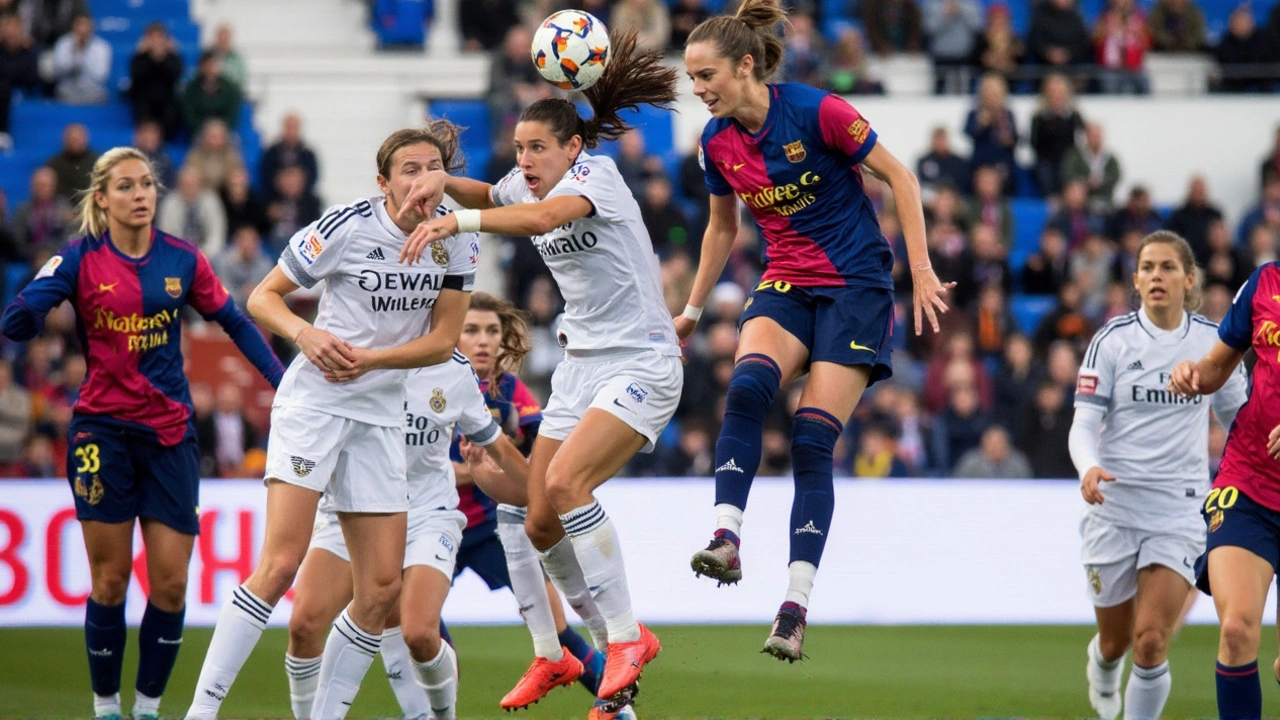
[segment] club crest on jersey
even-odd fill
[[[447,406],[447,402],[442,388],[438,387],[433,389],[432,394],[429,401],[429,405],[432,410],[437,413],[443,413]]]
[[[1213,532],[1219,529],[1223,523],[1225,518],[1225,513],[1221,510],[1216,510],[1211,514],[1208,526],[1208,531]]]
[[[783,147],[787,160],[792,163],[798,163],[804,160],[807,156],[807,152],[801,140],[785,144],[784,143]]]
[[[431,255],[433,262],[441,266],[447,266],[450,259],[450,254],[443,240],[439,240],[430,244]]]
[[[180,297],[182,293],[182,287],[181,278],[177,277],[165,277],[165,289],[168,295],[176,299]]]
[[[1088,570],[1088,580],[1092,589],[1096,595],[1100,595],[1103,588],[1102,582],[1100,574],[1096,568],[1090,567]]]
[[[101,501],[104,495],[104,488],[100,480],[99,476],[94,474],[90,484],[86,486],[83,476],[77,475],[74,482],[74,493],[81,498],[91,506],[96,505]]]
[[[643,403],[647,397],[649,392],[634,382],[627,385],[626,392],[636,403]]]
[[[298,477],[306,477],[312,472],[316,464],[315,461],[298,456],[291,456],[291,465],[294,472]]]

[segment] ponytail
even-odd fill
[[[701,23],[691,32],[686,43],[686,47],[699,42],[711,42],[716,45],[719,56],[728,58],[735,67],[746,56],[752,56],[754,63],[752,74],[755,79],[761,82],[767,81],[780,67],[785,49],[778,31],[779,27],[787,24],[787,13],[777,0],[743,0],[734,16],[723,15],[711,18]]]

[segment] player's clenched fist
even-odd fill
[[[1100,482],[1113,482],[1116,478],[1100,467],[1094,466],[1087,471],[1081,482],[1081,493],[1086,502],[1090,504],[1101,504],[1105,501],[1100,488]]]
[[[1186,398],[1192,398],[1199,395],[1200,381],[1199,372],[1194,362],[1184,360],[1176,365],[1172,373],[1168,387],[1169,391]]]
[[[308,360],[319,369],[327,373],[351,368],[355,361],[352,346],[325,330],[310,325],[301,330],[295,338],[295,342]]]

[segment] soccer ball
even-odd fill
[[[591,14],[578,10],[566,10],[555,13],[542,22],[534,36],[531,53],[534,64],[544,79],[561,89],[583,91],[598,81],[605,71],[609,58],[610,42],[606,26]]]

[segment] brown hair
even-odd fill
[[[465,168],[465,161],[460,152],[460,135],[464,129],[444,119],[436,119],[428,122],[427,126],[422,128],[406,128],[394,132],[384,140],[377,153],[376,160],[379,176],[390,179],[392,157],[395,153],[406,146],[422,143],[433,145],[440,153],[445,171],[451,175]]]
[[[594,111],[592,120],[583,120],[571,102],[562,98],[547,98],[536,101],[522,112],[520,121],[536,121],[545,123],[562,146],[575,135],[581,136],[585,149],[596,148],[601,140],[615,140],[631,129],[617,114],[624,109],[634,109],[643,103],[666,109],[677,99],[676,69],[661,65],[664,57],[661,51],[637,51],[637,30],[610,33],[611,59],[602,77],[583,93]]]
[[[728,58],[735,67],[748,54],[754,59],[753,77],[762,82],[768,80],[780,66],[785,48],[779,36],[778,27],[787,23],[787,13],[777,0],[743,0],[734,16],[724,15],[713,17],[699,24],[688,36],[686,47],[698,42],[711,42],[715,44],[719,55]]]
[[[493,312],[497,315],[502,328],[500,347],[494,362],[494,378],[504,373],[516,373],[520,368],[524,358],[533,348],[528,327],[527,316],[525,312],[517,308],[509,301],[482,291],[471,293],[469,310]],[[498,383],[491,383],[490,392],[497,393]]]
[[[1185,310],[1193,312],[1200,307],[1203,297],[1203,275],[1196,263],[1194,254],[1188,242],[1178,234],[1167,230],[1159,230],[1148,235],[1143,238],[1137,250],[1136,258],[1140,260],[1143,250],[1148,246],[1154,244],[1164,244],[1172,246],[1178,256],[1180,262],[1185,273],[1193,275],[1194,279],[1192,287],[1186,291],[1183,304]]]
[[[92,237],[100,237],[108,228],[108,216],[106,210],[98,206],[95,200],[95,194],[99,192],[106,194],[112,170],[122,162],[129,160],[137,160],[145,164],[158,190],[160,185],[154,174],[154,169],[151,162],[145,153],[134,147],[114,147],[103,154],[93,163],[89,188],[82,191],[78,204],[77,210],[81,220],[80,231]]]

